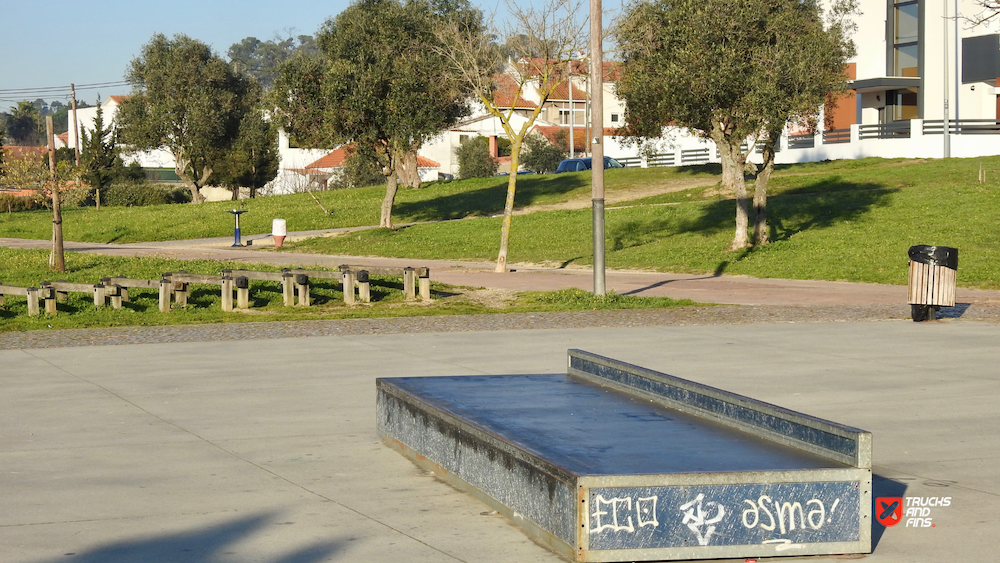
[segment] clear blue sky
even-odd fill
[[[7,111],[12,104],[11,99],[37,99],[69,101],[69,92],[51,93],[9,93],[4,91],[57,86],[122,82],[127,64],[139,54],[142,46],[157,32],[170,36],[182,33],[210,44],[217,53],[224,56],[230,45],[248,36],[266,40],[292,29],[293,34],[313,34],[328,17],[334,16],[349,5],[349,0],[320,1],[316,0],[171,0],[156,2],[112,0],[48,0],[41,2],[5,1],[0,9],[0,110]],[[99,93],[104,100],[110,95],[128,93],[129,87],[118,86],[78,92],[78,98],[93,104]]]
[[[69,102],[68,84],[74,83],[78,86],[77,98],[92,104],[111,95],[127,94],[130,87],[123,85],[82,88],[86,85],[122,82],[128,64],[156,32],[171,36],[182,33],[211,45],[223,57],[231,45],[250,35],[263,40],[302,34],[314,34],[325,20],[338,14],[350,4],[350,0],[169,0],[156,2],[113,0],[50,0],[34,2],[7,1],[0,9],[0,111],[7,111],[21,99]],[[488,14],[503,11],[506,3],[496,0],[471,0]],[[620,9],[621,0],[603,0],[604,9]],[[537,0],[515,0],[516,4],[526,6]],[[67,86],[54,91],[43,89]]]

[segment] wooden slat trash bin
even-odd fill
[[[955,303],[958,261],[958,249],[944,246],[916,245],[909,248],[909,281],[908,302],[911,306],[911,316],[914,321],[934,320],[936,313],[942,306],[953,307]]]

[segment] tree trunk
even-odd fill
[[[418,156],[415,149],[408,151],[405,155],[405,171],[407,175],[403,177],[405,182],[414,189],[419,189],[421,185],[417,160]]]
[[[521,144],[521,138],[513,138],[511,145],[511,172],[508,179],[508,185],[501,230],[501,238],[499,251],[496,265],[495,272],[499,273],[503,273],[507,271],[507,261],[510,235],[514,203],[517,177],[516,171],[519,164],[519,155]]]
[[[724,133],[720,124],[716,123],[712,133],[712,137],[718,147],[722,163],[722,181],[724,190],[732,190],[736,200],[735,234],[731,245],[727,250],[737,250],[749,246],[748,234],[749,220],[749,209],[747,192],[744,176],[746,161],[746,155],[743,154],[738,142],[734,142],[728,135]]]
[[[753,240],[755,245],[765,245],[769,243],[769,235],[767,221],[767,212],[766,208],[767,190],[770,176],[774,169],[775,153],[775,144],[780,138],[780,132],[777,139],[773,135],[769,135],[763,150],[763,165],[761,170],[758,174],[755,182],[753,202],[754,206],[754,233]]]
[[[391,217],[392,210],[398,187],[396,170],[394,166],[388,166],[390,172],[387,176],[386,194],[381,205],[380,222],[380,227],[391,229],[393,228]]]
[[[53,229],[52,246],[50,257],[50,268],[58,272],[65,272],[64,247],[60,195],[58,191],[60,187],[56,177],[56,168],[53,127],[53,120],[52,116],[46,116],[46,124],[49,154],[50,180],[52,188]]]

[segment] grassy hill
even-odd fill
[[[607,173],[607,267],[616,268],[906,284],[906,250],[915,243],[952,246],[960,249],[959,285],[989,288],[1000,288],[1000,156],[991,158],[912,161],[873,159],[780,166],[773,178],[768,206],[773,243],[764,248],[726,253],[725,249],[733,235],[734,200],[718,191],[718,166],[614,170]],[[233,219],[225,211],[239,204],[250,211],[240,219],[244,234],[268,233],[272,217],[285,218],[291,231],[377,224],[378,207],[385,189],[376,187],[314,193],[331,214],[325,214],[309,194],[264,198],[242,202],[138,208],[70,209],[63,214],[66,239],[99,242],[135,242],[231,235]],[[373,230],[337,237],[313,239],[290,245],[290,251],[404,257],[495,260],[499,237],[499,218],[492,217],[502,209],[506,178],[439,183],[399,193],[393,218],[397,223],[428,222],[391,231]],[[519,177],[517,205],[523,213],[514,219],[509,261],[560,265],[592,264],[589,173]],[[0,214],[0,236],[48,239],[52,217],[44,212]],[[987,172],[987,182],[977,181],[981,164]]]

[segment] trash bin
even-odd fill
[[[909,295],[908,302],[911,306],[911,314],[913,321],[934,320],[936,313],[942,306],[951,307],[955,305],[955,299],[958,263],[958,249],[942,246],[916,245],[909,248]]]
[[[286,221],[285,219],[275,218],[272,222],[272,234],[275,248],[282,247],[287,232]]]

